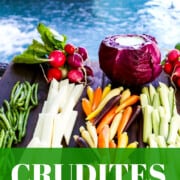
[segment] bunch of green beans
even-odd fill
[[[38,94],[37,96],[38,90],[38,84],[33,82],[32,86],[28,81],[22,82],[18,81],[14,86],[11,92],[10,98],[8,102],[8,100],[4,100],[2,107],[0,109],[0,148],[12,147],[13,143],[17,143],[21,142],[26,133],[26,128],[29,115],[30,112],[32,108],[38,105]]]

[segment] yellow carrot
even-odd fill
[[[108,85],[104,87],[102,94],[102,99],[104,99],[104,98],[111,90],[111,84],[108,84]]]
[[[137,148],[138,144],[138,142],[136,141],[133,142],[127,145],[127,148]]]
[[[92,109],[90,101],[86,98],[83,98],[82,101],[82,108],[84,112],[86,115],[87,117],[92,111]]]
[[[115,113],[117,106],[113,106],[115,107],[111,108],[111,110],[106,114],[105,115],[100,122],[97,127],[97,134],[101,132],[101,131],[105,125],[109,125],[112,121],[115,115]]]
[[[120,112],[121,111],[127,107],[132,105],[138,102],[140,98],[139,97],[138,95],[131,95],[130,97],[126,99],[123,103],[119,105],[116,111],[116,113]]]
[[[92,111],[94,111],[98,106],[101,100],[102,96],[102,88],[101,87],[97,87],[94,92],[93,102],[92,103]]]
[[[131,96],[131,92],[130,89],[127,89],[123,91],[121,95],[120,102],[121,105],[125,100]]]
[[[133,110],[131,106],[128,106],[123,112],[122,117],[120,123],[118,127],[117,134],[118,132],[118,136],[122,133],[124,129],[132,114]]]
[[[126,148],[128,144],[128,140],[129,142],[128,138],[129,140],[127,132],[124,132],[118,135],[118,142],[117,147],[120,148]]]
[[[120,112],[116,114],[111,123],[110,128],[110,141],[114,138],[117,132],[118,128],[119,125],[122,117],[122,112]]]
[[[87,86],[87,95],[92,106],[94,95],[94,90],[91,88],[93,87]]]
[[[109,126],[106,124],[102,129],[99,134],[98,137],[98,147],[101,148],[109,148]]]

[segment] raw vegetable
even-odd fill
[[[101,130],[99,133],[98,138],[98,147],[101,148],[108,148],[109,146],[109,126],[106,124]]]
[[[92,111],[94,111],[98,106],[101,100],[102,96],[102,88],[101,87],[97,87],[94,92],[93,102],[92,103]]]
[[[75,50],[75,46],[71,44],[69,44],[69,43],[65,45],[64,49],[67,54],[74,54]]]
[[[10,99],[9,101],[5,100],[1,108],[0,109],[0,130],[1,128],[0,135],[0,148],[12,147],[12,145],[16,143],[21,142],[23,138],[26,134],[26,129],[28,121],[28,119],[31,109],[35,107],[38,103],[38,99],[37,95],[38,89],[38,84],[35,83],[31,85],[28,81],[22,82],[18,81],[13,87],[11,92]]]
[[[53,67],[60,67],[64,65],[66,60],[66,56],[65,55],[62,51],[58,50],[53,50],[55,51],[50,52],[48,59],[49,57],[49,64]]]
[[[105,38],[101,43],[99,49],[99,59],[100,67],[105,73],[114,83],[118,84],[122,84],[130,86],[135,86],[144,84],[152,81],[161,73],[162,69],[161,64],[160,66],[161,56],[160,51],[158,47],[157,43],[154,37],[148,35],[142,34],[144,35],[138,35],[131,34],[127,35],[116,35]]]
[[[84,76],[82,71],[81,70],[73,69],[71,71],[70,69],[67,75],[68,78],[71,83],[82,83],[84,79]]]
[[[86,60],[88,59],[88,55],[87,50],[83,47],[77,47],[77,48],[73,45],[69,43],[66,43],[67,37],[64,35],[62,35],[50,28],[41,23],[39,23],[37,27],[37,29],[40,35],[42,42],[36,41],[38,40],[33,39],[32,43],[25,49],[23,53],[18,55],[14,57],[13,62],[15,63],[36,64],[40,64],[40,66],[43,72],[43,74],[48,83],[52,81],[52,75],[49,79],[47,76],[49,76],[48,72],[52,67],[60,69],[63,73],[62,74],[62,78],[55,76],[55,80],[59,80],[67,78],[72,82],[79,83],[83,83],[87,84],[87,82],[92,80],[92,79],[88,77],[93,77],[93,71],[91,67],[87,65]],[[77,71],[75,74],[79,73],[78,74],[78,79],[75,79],[72,75],[68,75],[68,73],[70,69],[70,72],[72,68]],[[41,65],[45,64],[47,68],[43,68],[45,67]],[[78,71],[83,71],[81,72],[77,72]],[[71,72],[69,73],[69,74],[73,73]]]
[[[169,87],[165,84],[161,82],[159,82],[159,84],[156,88],[151,85],[148,86],[143,88],[143,92],[140,96],[140,99],[141,105],[143,109],[143,133],[143,142],[150,146],[151,147],[178,147],[179,145],[178,140],[180,125],[180,117],[177,111],[175,96],[175,92],[173,88]],[[152,100],[157,97],[157,103],[152,102],[154,101],[148,101],[147,100],[150,96]],[[153,99],[152,97],[153,95],[154,97]]]
[[[77,53],[80,54],[83,60],[86,61],[88,57],[88,54],[87,50],[83,47],[77,47]]]
[[[60,69],[56,68],[50,68],[49,70],[48,68],[47,75],[48,82],[52,81],[54,79],[58,80],[58,81],[62,79],[62,71]]]
[[[178,49],[171,49],[167,54],[165,58],[162,63],[163,68],[164,72],[168,75],[171,81],[174,86],[174,87],[179,88],[180,88],[180,67],[179,69],[180,65],[180,50]]]

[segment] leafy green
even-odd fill
[[[16,63],[34,64],[48,62],[48,58],[47,57],[50,52],[54,50],[58,49],[63,51],[67,39],[65,35],[61,35],[57,32],[44,25],[43,23],[39,23],[37,27],[37,29],[40,35],[42,42],[42,43],[34,39],[33,38],[32,45],[31,43],[23,53],[18,55],[14,57],[13,62]]]

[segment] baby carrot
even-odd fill
[[[109,125],[112,121],[115,115],[115,113],[117,106],[113,106],[115,107],[112,107],[110,111],[106,113],[98,125],[96,130],[98,135],[99,132],[100,134],[100,132],[105,125]]]
[[[102,88],[101,87],[97,87],[94,91],[94,95],[92,105],[92,111],[94,111],[98,106],[101,100],[102,96]]]
[[[90,114],[92,109],[90,101],[86,98],[82,98],[82,108],[84,112],[86,115],[87,116]]]
[[[122,133],[124,129],[132,114],[133,110],[131,106],[128,106],[123,112],[122,117],[120,123],[118,127],[117,134],[118,132],[118,136]]]
[[[116,148],[117,145],[116,144],[114,140],[111,140],[109,143],[109,148]]]
[[[101,148],[108,148],[109,146],[109,125],[106,124],[102,129],[99,134],[98,137],[98,147]]]
[[[91,86],[87,86],[87,95],[91,104],[93,103],[94,93],[94,91]]]
[[[117,109],[116,112],[117,113],[124,109],[128,106],[130,106],[138,102],[140,98],[139,97],[138,95],[132,95],[129,97],[120,104]]]

